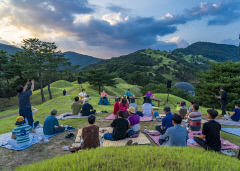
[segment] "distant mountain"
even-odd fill
[[[23,50],[19,48],[12,45],[8,45],[0,43],[0,50],[3,50],[11,54],[17,52],[17,51],[21,51]]]
[[[104,59],[96,58],[91,56],[80,54],[75,52],[67,51],[69,52],[64,52],[66,58],[70,59],[70,63],[71,62],[73,66],[76,65],[80,65],[80,69],[82,69],[87,66],[91,64],[94,64],[99,62],[103,60]],[[19,48],[11,45],[8,45],[0,43],[0,50],[2,50],[6,51],[10,54],[14,53],[18,51],[22,51],[23,50]]]
[[[67,51],[69,52],[64,52],[66,58],[70,59],[70,61],[72,64],[73,65],[80,65],[80,69],[82,69],[91,64],[95,64],[103,60],[104,59],[96,58],[91,56],[80,54],[75,52]]]
[[[180,52],[186,55],[190,55],[188,54],[195,55],[201,55],[211,60],[217,61],[218,62],[222,62],[230,60],[235,61],[240,61],[240,57],[238,53],[238,47],[233,45],[220,44],[205,42],[198,42],[192,44],[186,48],[182,48],[174,50],[173,53],[178,53]]]

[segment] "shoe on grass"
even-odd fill
[[[126,143],[127,146],[131,146],[133,142],[134,141],[130,140]]]

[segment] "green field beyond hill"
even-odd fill
[[[7,150],[0,148],[0,169],[13,169],[20,166],[17,170],[155,170],[230,170],[240,170],[240,162],[236,159],[224,156],[220,154],[212,152],[206,152],[202,149],[184,148],[175,148],[147,146],[108,148],[99,148],[95,150],[88,150],[73,154],[68,154],[60,148],[65,145],[71,145],[72,141],[65,140],[64,135],[57,135],[56,138],[52,138],[49,143],[43,144],[37,144],[21,152]],[[90,97],[90,102],[97,111],[106,111],[112,114],[114,100],[110,99],[111,105],[107,106],[103,106],[97,105],[99,98],[98,91],[87,83],[83,83],[81,87],[75,82],[58,81],[51,84],[54,99],[51,99],[40,105],[40,90],[35,90],[31,98],[33,106],[39,110],[34,115],[34,121],[39,120],[42,125],[45,117],[49,115],[50,111],[55,108],[57,109],[59,114],[71,111],[71,105],[75,96],[77,96],[81,88],[85,88],[87,93]],[[15,119],[17,115],[17,98],[15,97],[9,100],[5,99],[0,105],[9,104],[8,110],[0,112],[0,117],[5,117],[0,120],[0,134],[10,132],[15,126]],[[122,95],[129,88],[131,88],[136,97],[141,97],[137,102],[140,110],[143,101],[141,91],[141,87],[128,84],[120,78],[115,80],[119,83],[114,87],[104,87],[109,95],[114,96]],[[67,120],[61,120],[59,124],[73,126],[77,128],[81,128],[87,124],[87,119],[71,119]],[[97,123],[100,127],[109,126],[111,122],[103,119],[109,114],[97,114]],[[221,132],[221,136],[240,146],[240,137]],[[173,95],[169,95],[169,105],[175,113],[176,103],[184,100]],[[156,97],[162,100],[159,112],[162,113],[163,105],[167,98],[167,94],[155,94]],[[141,123],[141,130],[146,128],[153,129],[158,122],[150,122],[146,123]],[[67,91],[67,95],[62,97],[62,91],[65,87]],[[200,107],[201,113],[206,114],[206,108]],[[44,92],[47,97],[47,88],[44,88]],[[29,166],[21,166],[21,165],[34,164]],[[53,159],[46,161],[41,160]],[[40,163],[33,163],[40,161]],[[189,106],[189,102],[186,101]]]

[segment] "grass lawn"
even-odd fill
[[[27,166],[23,166],[16,169],[20,171],[35,170],[110,170],[131,170],[135,171],[144,170],[171,170],[180,171],[187,170],[191,171],[210,170],[222,170],[240,170],[240,163],[238,159],[234,158],[227,157],[213,152],[207,152],[201,149],[187,148],[168,147],[144,146],[135,146],[133,147],[123,147],[101,148],[91,150],[81,151],[77,153],[62,156],[49,160],[40,162]]]
[[[132,170],[156,168],[165,168],[169,170],[176,170],[194,170],[216,170],[219,168],[226,168],[223,162],[218,162],[221,164],[211,164],[218,160],[220,161],[226,161],[230,159],[222,155],[216,155],[215,153],[205,152],[203,150],[188,148],[163,148],[147,146],[148,147],[142,146],[143,147],[113,148],[100,148],[100,149],[81,152],[77,154],[62,156],[59,158],[48,161],[31,166],[19,168],[25,170],[40,170],[45,168],[45,170],[61,170],[60,166],[66,166],[66,169],[79,170],[91,170],[97,168],[101,170],[114,170],[122,164],[122,168],[120,170],[133,165],[133,162],[140,163],[135,165]],[[46,144],[38,144],[33,146],[26,150],[20,152],[7,150],[0,148],[0,169],[13,169],[21,165],[31,164],[40,161],[53,158],[57,156],[66,154],[68,153],[62,150],[62,146],[72,144],[74,140],[66,140],[63,133],[49,140],[51,141]],[[33,92],[31,99],[34,107],[39,110],[34,115],[34,120],[40,121],[40,124],[43,124],[45,117],[49,115],[50,111],[55,108],[57,109],[59,114],[71,111],[71,105],[75,96],[77,96],[81,88],[76,82],[71,83],[66,81],[57,81],[51,85],[53,90],[54,98],[42,104],[37,102],[40,100],[39,90]],[[86,83],[81,86],[83,87],[90,96],[90,102],[97,111],[107,111],[108,113],[112,113],[114,100],[111,99],[111,105],[107,106],[97,105],[99,98],[98,92],[88,84]],[[124,81],[120,79],[116,79],[118,83],[116,87],[106,87],[105,89],[109,94],[114,96],[122,94],[129,88],[131,88],[136,96],[141,97],[140,87],[128,84]],[[0,119],[0,134],[12,131],[15,126],[15,120],[17,115]],[[73,126],[77,128],[81,128],[87,124],[87,119],[71,119],[67,120],[61,120],[59,124]],[[107,121],[103,118],[108,114],[98,114],[96,124],[102,127],[110,126],[111,121]],[[177,102],[185,100],[173,95],[170,95],[168,104],[172,109],[175,113]],[[229,140],[233,143],[240,145],[240,137],[221,132],[222,137]],[[155,126],[161,124],[158,122],[148,122],[144,123],[141,123],[141,130],[148,129],[154,129]],[[17,112],[17,104],[11,106],[11,109],[0,112],[0,117],[8,115]],[[167,94],[155,94],[156,97],[162,100],[159,112],[162,113],[167,96]],[[68,95],[62,97],[62,90],[66,87]],[[142,98],[137,101],[140,111],[143,99]],[[200,109],[203,114],[206,114],[207,108],[201,107]],[[215,158],[211,159],[210,164],[205,164],[211,156],[216,156]],[[232,166],[228,168],[233,168],[235,160],[235,158]],[[203,166],[197,164],[197,162],[202,163]],[[46,88],[44,91],[46,96],[47,96]],[[179,152],[174,153],[174,149]],[[195,158],[191,155],[195,153]],[[163,155],[165,150],[166,157]],[[71,161],[75,161],[70,164],[68,163]],[[88,159],[92,157],[92,161]],[[88,160],[90,164],[86,164]],[[151,156],[149,152],[153,153]],[[142,167],[144,163],[146,166]],[[157,106],[156,102],[153,103]],[[166,162],[170,163],[169,166]],[[189,106],[189,102],[186,101]],[[107,159],[113,159],[108,161]],[[77,131],[75,131],[75,136]]]

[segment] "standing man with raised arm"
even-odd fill
[[[32,128],[33,126],[33,116],[31,107],[30,96],[31,96],[34,89],[34,80],[28,80],[24,87],[21,85],[17,87],[18,96],[19,104],[19,115],[24,117],[24,119],[28,121],[28,123]],[[29,85],[31,85],[31,86],[30,90],[27,90]]]

